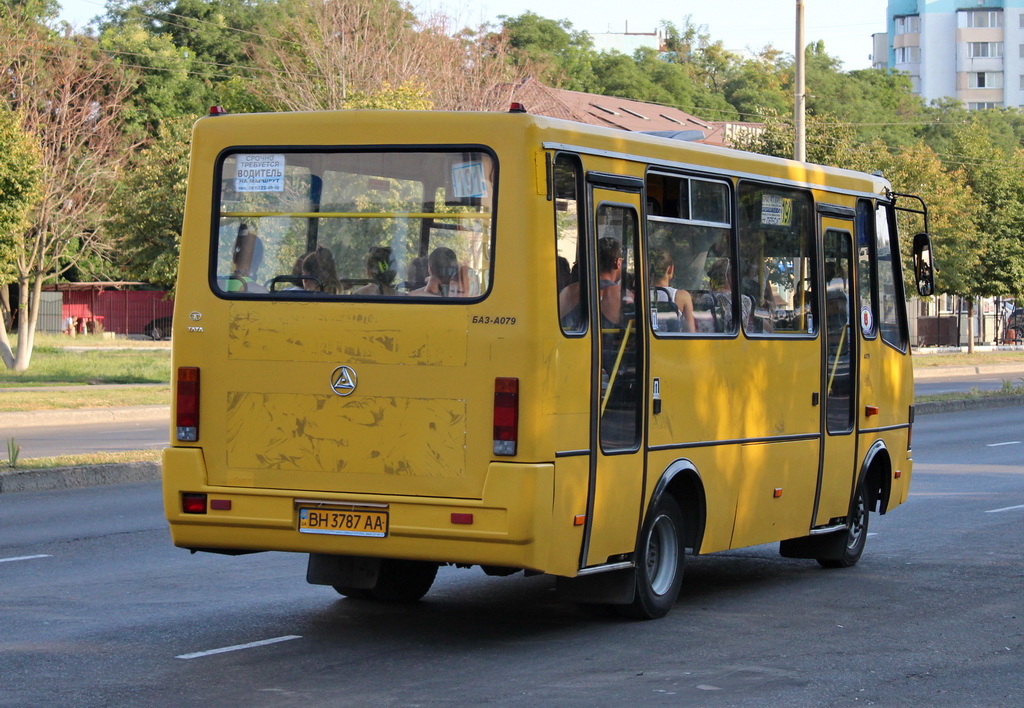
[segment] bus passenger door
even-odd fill
[[[639,183],[636,191],[626,191],[618,190],[590,186],[590,226],[588,233],[596,264],[592,264],[591,313],[590,330],[592,334],[591,448],[592,453],[586,533],[581,565],[587,567],[628,560],[634,550],[641,517],[644,482],[644,462],[642,454],[645,368],[645,355],[642,309],[642,275],[639,268],[640,202]]]
[[[856,371],[857,363],[855,329],[852,322],[854,283],[852,220],[822,217],[824,271],[823,275],[824,309],[823,337],[825,370],[823,398],[825,402],[822,464],[814,526],[823,526],[836,519],[845,518],[848,512],[856,468],[855,410],[857,403]]]

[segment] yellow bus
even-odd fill
[[[515,106],[509,113],[337,112],[228,115],[216,110],[195,125],[173,327],[175,390],[170,447],[163,454],[164,503],[176,546],[226,554],[274,550],[309,554],[307,581],[355,598],[412,601],[427,593],[440,565],[481,566],[487,574],[548,573],[569,601],[616,606],[624,615],[651,619],[668,613],[681,588],[685,556],[780,541],[782,555],[849,567],[861,557],[870,511],[886,512],[906,500],[911,473],[912,375],[896,214],[898,198],[884,178],[681,141],[534,116]],[[919,233],[914,247],[920,291],[931,288],[929,237]]]

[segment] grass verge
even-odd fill
[[[4,460],[0,465],[0,471],[21,471],[37,469],[44,469],[133,462],[156,462],[160,460],[161,450],[142,450],[140,451],[110,452],[75,455],[63,455],[54,457],[38,458],[18,458],[16,465],[12,466],[9,460]]]
[[[170,385],[148,385],[146,386],[126,386],[114,388],[94,388],[87,386],[70,390],[52,391],[5,391],[0,399],[0,412],[22,412],[44,410],[92,408],[151,405],[168,405],[170,401]]]
[[[170,383],[170,353],[169,349],[145,350],[128,348],[108,350],[77,349],[37,346],[34,350],[29,369],[21,373],[0,368],[0,388],[72,385],[163,383]]]
[[[926,354],[914,353],[913,362],[915,368],[967,366],[973,366],[1007,364],[1024,364],[1024,351],[985,351],[972,354],[961,352]]]

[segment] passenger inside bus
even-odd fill
[[[715,332],[726,333],[736,331],[733,310],[733,289],[731,259],[726,258],[720,258],[713,262],[708,271],[708,275],[711,292],[711,296],[714,301],[713,311]],[[749,327],[752,308],[752,300],[744,294],[741,298],[741,319],[745,327]]]
[[[598,240],[599,294],[602,317],[602,328],[617,327],[621,321],[623,296],[622,285],[622,247],[619,241],[610,237],[603,237]],[[559,295],[559,311],[563,327],[573,328],[573,323],[580,319],[580,285],[578,281],[567,285]]]
[[[673,332],[694,332],[696,328],[691,295],[686,290],[674,288],[671,283],[675,273],[675,267],[671,255],[665,249],[651,249],[648,254],[651,282],[653,307],[657,310],[658,330]]]
[[[411,259],[407,267],[405,280],[400,286],[407,291],[413,291],[425,287],[428,274],[428,258],[421,256]]]
[[[425,285],[421,288],[409,292],[409,295],[427,295],[453,297],[465,294],[465,289],[460,286],[460,277],[461,272],[456,254],[452,249],[445,247],[438,247],[430,255],[427,262],[428,274]]]
[[[399,293],[393,284],[397,273],[393,266],[391,247],[372,247],[366,259],[366,270],[367,276],[372,282],[354,291],[358,295],[395,295]]]
[[[303,288],[307,291],[314,292],[320,292],[328,294],[340,294],[342,287],[337,275],[337,271],[333,254],[325,247],[321,246],[303,256],[301,263],[301,275]]]
[[[266,289],[254,278],[262,262],[264,250],[262,240],[243,222],[239,227],[232,253],[233,271],[227,279],[224,289],[229,292],[266,292]]]

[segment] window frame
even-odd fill
[[[215,159],[211,176],[213,185],[210,213],[210,237],[208,259],[208,285],[212,294],[220,299],[265,302],[381,303],[409,302],[419,304],[430,303],[447,306],[478,303],[488,298],[494,287],[500,191],[500,163],[494,148],[480,144],[410,144],[366,145],[253,145],[239,144],[223,148]],[[438,297],[434,295],[411,296],[405,293],[394,295],[363,295],[297,291],[255,292],[225,290],[218,282],[218,262],[221,239],[223,168],[229,158],[241,154],[318,154],[388,154],[392,153],[411,154],[425,153],[436,154],[481,153],[489,158],[493,167],[493,177],[490,182],[493,192],[489,223],[490,232],[488,243],[490,258],[487,274],[487,287],[474,297]]]
[[[737,227],[736,186],[734,180],[727,176],[680,170],[656,165],[648,165],[644,178],[643,205],[644,238],[643,252],[645,268],[649,260],[651,248],[655,245],[652,233],[654,224],[660,223],[715,228],[728,232],[728,248],[731,266],[733,285],[732,292],[734,329],[721,332],[716,331],[672,332],[653,328],[654,316],[648,317],[648,332],[658,339],[732,339],[738,337],[742,329],[736,306],[738,290],[737,279]],[[728,195],[729,223],[649,214],[647,208],[651,175],[687,181],[688,197],[692,196],[691,184],[694,180],[725,185]],[[688,205],[693,201],[689,198]]]
[[[743,189],[746,186],[805,196],[808,212],[808,242],[812,251],[806,255],[809,266],[808,273],[811,284],[810,312],[811,326],[809,331],[797,332],[753,332],[741,327],[746,337],[753,340],[816,340],[820,335],[822,324],[819,304],[821,287],[818,271],[818,263],[821,256],[821,249],[817,213],[818,206],[812,190],[778,183],[743,179],[738,182],[736,190],[736,241],[737,255],[735,265],[737,282],[743,277],[738,275],[742,262],[742,230],[740,202]],[[739,288],[742,283],[736,282],[735,289]]]
[[[555,151],[551,158],[551,194],[553,225],[555,231],[556,281],[556,294],[554,311],[559,329],[565,338],[578,339],[586,337],[589,331],[589,289],[591,250],[587,237],[588,205],[584,166],[579,154],[566,151]],[[580,299],[579,303],[582,328],[578,330],[567,330],[562,324],[559,303],[561,291],[558,287],[557,273],[558,215],[557,207],[558,199],[555,175],[561,158],[574,163],[577,215],[577,236],[578,272],[580,287]]]

